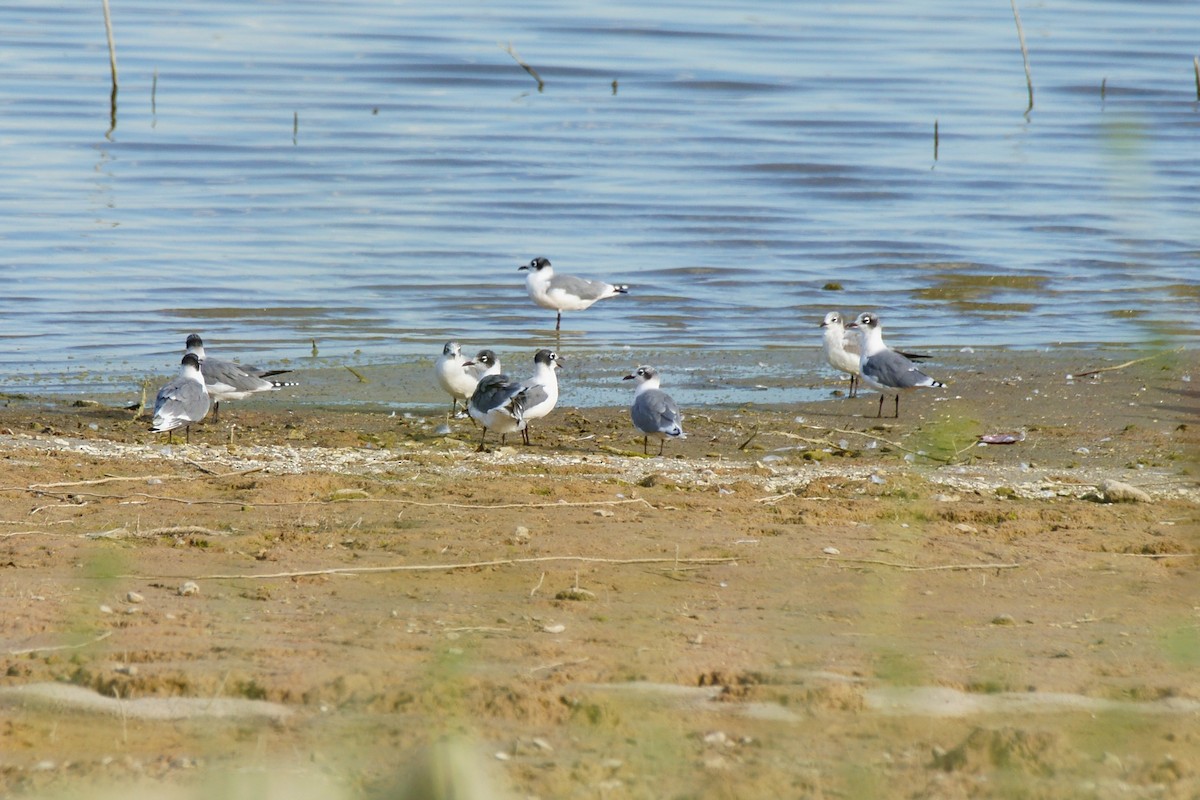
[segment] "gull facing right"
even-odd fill
[[[898,418],[899,397],[901,392],[924,387],[944,388],[945,384],[922,373],[910,359],[900,353],[889,348],[884,344],[880,319],[875,315],[864,311],[847,327],[860,330],[862,337],[862,350],[860,358],[861,379],[881,392],[877,417],[881,416],[883,403],[887,393],[895,394],[895,410],[894,417]]]
[[[559,394],[557,372],[563,362],[553,350],[541,349],[534,355],[535,372],[532,378],[525,383],[526,404],[523,413],[526,426],[522,429],[523,443],[529,445],[529,421],[544,418],[555,408]]]
[[[557,311],[556,331],[560,330],[563,310],[584,310],[599,300],[628,293],[628,285],[617,285],[566,275],[556,275],[548,258],[539,256],[517,269],[529,271],[526,281],[528,294],[537,306]]]
[[[674,400],[660,388],[661,379],[656,370],[649,366],[639,366],[633,373],[626,376],[622,380],[637,380],[634,400],[630,409],[631,419],[635,428],[644,434],[643,445],[644,453],[648,453],[648,438],[653,435],[660,439],[660,457],[667,438],[684,439],[686,436],[681,426],[683,418]]]

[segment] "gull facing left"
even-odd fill
[[[882,408],[886,394],[891,393],[895,395],[895,410],[894,417],[898,418],[899,397],[901,392],[925,387],[944,388],[945,384],[923,374],[909,358],[889,348],[884,344],[881,323],[877,316],[868,312],[863,312],[848,327],[859,330],[862,335],[862,350],[860,358],[861,378],[869,385],[882,391],[877,416],[882,416]]]
[[[537,306],[557,311],[556,331],[560,330],[563,311],[585,310],[599,300],[628,293],[628,286],[611,284],[568,275],[556,275],[548,258],[538,257],[517,269],[529,271],[526,281],[528,294]]]
[[[648,437],[654,436],[660,439],[660,457],[667,438],[684,439],[686,435],[681,426],[683,418],[674,400],[666,393],[660,389],[661,378],[655,369],[649,366],[639,366],[633,373],[626,376],[622,380],[637,380],[634,400],[630,409],[631,420],[635,428],[644,435],[643,444],[644,453],[648,453]]]
[[[185,426],[187,439],[190,444],[190,425],[203,419],[210,407],[210,400],[201,371],[200,360],[194,353],[187,353],[182,357],[180,374],[160,389],[156,397],[151,432],[168,432],[168,443],[173,440],[173,429]]]
[[[274,376],[291,372],[291,370],[262,370],[255,367],[207,356],[200,335],[190,334],[186,341],[186,351],[197,356],[207,389],[213,400],[214,421],[219,420],[219,406],[222,401],[242,399],[249,395],[260,392],[278,390],[283,387],[300,385],[292,382],[269,380]]]

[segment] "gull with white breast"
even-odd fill
[[[660,457],[667,439],[685,439],[686,435],[681,426],[683,418],[674,400],[665,392],[660,389],[661,379],[657,371],[652,367],[643,365],[638,367],[633,373],[625,376],[623,380],[637,380],[634,399],[630,409],[631,420],[635,428],[644,435],[643,442],[644,453],[648,453],[648,440],[651,435],[660,439]]]
[[[452,397],[452,415],[457,415],[460,401],[465,411],[467,403],[478,383],[479,377],[472,369],[473,363],[462,354],[460,344],[454,340],[445,343],[442,354],[435,362],[434,371],[436,379],[441,388]]]
[[[860,361],[861,379],[869,385],[880,390],[881,394],[877,416],[881,416],[884,399],[888,393],[895,394],[895,410],[894,417],[898,418],[899,397],[901,392],[927,387],[944,388],[945,384],[935,380],[921,372],[910,358],[887,347],[884,343],[880,318],[874,314],[864,311],[847,327],[859,330],[862,337]]]
[[[156,396],[151,431],[156,433],[168,432],[168,443],[173,439],[173,430],[179,427],[185,427],[187,440],[190,444],[190,425],[203,419],[210,407],[210,399],[201,371],[200,359],[193,353],[187,353],[182,357],[180,374],[160,389]]]
[[[557,372],[563,362],[554,350],[540,349],[534,356],[535,370],[533,377],[525,383],[526,402],[523,414],[526,425],[522,430],[524,444],[529,445],[529,430],[528,423],[533,420],[544,418],[555,408],[559,395]]]
[[[526,281],[527,291],[537,306],[557,311],[556,331],[560,330],[563,311],[585,310],[599,300],[628,293],[628,285],[618,285],[567,275],[559,275],[555,273],[550,261],[544,257],[538,257],[517,269],[529,271]]]
[[[824,328],[823,337],[823,350],[827,363],[836,369],[849,375],[850,383],[848,396],[852,398],[856,396],[861,372],[861,350],[857,328],[848,332],[842,315],[835,310],[826,314],[820,327]],[[929,355],[895,351],[913,361],[927,360]]]

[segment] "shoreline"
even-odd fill
[[[115,793],[195,798],[250,772],[277,786],[300,781],[290,796],[383,799],[455,748],[453,780],[475,776],[499,796],[534,796],[856,796],[866,780],[906,796],[969,797],[997,781],[1045,796],[1072,796],[1082,781],[1101,779],[1183,797],[1200,792],[1195,597],[1199,552],[1197,464],[1200,399],[1181,363],[1142,362],[1086,380],[1063,380],[1064,358],[975,364],[941,401],[931,394],[904,397],[900,420],[857,415],[876,399],[684,409],[688,440],[667,443],[666,457],[643,457],[625,407],[559,408],[533,429],[533,443],[475,452],[477,433],[465,419],[436,434],[446,416],[233,403],[193,431],[193,445],[164,445],[126,410],[9,398],[0,412],[0,570],[0,793],[38,798],[105,784]],[[979,447],[978,434],[1022,431],[1024,441]],[[224,717],[204,710],[214,697],[243,715]],[[1136,491],[1123,499],[1112,494],[1113,479]],[[153,718],[170,700],[177,717]]]

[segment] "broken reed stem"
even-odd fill
[[[922,566],[874,559],[840,558],[825,555],[821,556],[802,556],[799,560],[822,560],[840,563],[866,564],[884,566],[899,569],[905,571],[949,571],[991,569],[999,570],[1020,568],[1021,564],[1017,563],[948,564],[942,565]]]
[[[1027,115],[1032,110],[1034,103],[1034,95],[1028,51],[1021,21],[1015,0],[1010,0],[1018,34],[1023,60],[1027,84],[1028,96],[1028,104],[1025,114]]]
[[[1118,365],[1100,368],[1084,372],[1073,373],[1075,378],[1085,377],[1106,372],[1120,370],[1136,364],[1155,359],[1162,356],[1180,352],[1185,348],[1180,347],[1172,350],[1162,352],[1152,355],[1128,361]]]
[[[933,141],[933,157],[935,161],[938,159],[939,139],[939,124],[937,119],[935,118]]]
[[[108,0],[102,0],[102,4],[110,61],[112,87],[110,99],[110,127],[105,135],[109,138],[116,126],[116,107],[118,87],[118,71],[115,50],[115,44],[111,20],[111,15]]]
[[[398,572],[433,572],[553,562],[569,562],[621,566],[660,563],[689,563],[714,565],[737,562],[737,558],[725,557],[669,558],[655,557],[620,559],[580,556],[545,556],[511,559],[496,559],[476,562],[416,565],[398,565],[374,567],[349,567],[260,574],[214,574],[197,576],[191,580],[224,580],[245,579],[256,580],[279,579],[324,575],[389,573]],[[171,578],[176,576],[137,576],[127,575],[122,578],[149,577]]]
[[[505,50],[516,62],[520,66],[537,82],[538,91],[542,92],[545,84],[536,71],[518,55],[510,43],[506,46]]]
[[[111,636],[113,632],[111,630],[103,633],[91,640],[79,644],[29,648],[16,650],[11,650],[7,651],[7,655],[14,656],[18,656],[44,652],[78,649],[92,645],[105,639]]]
[[[1200,101],[1200,56],[1194,56],[1193,60],[1194,74],[1195,80],[1197,101]]]

